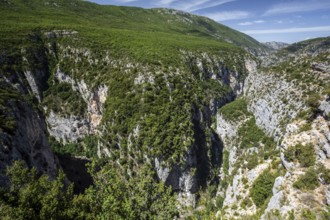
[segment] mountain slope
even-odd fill
[[[244,96],[220,109],[217,116],[217,131],[224,143],[224,150],[227,155],[227,164],[221,173],[223,179],[229,181],[229,186],[220,187],[218,194],[224,197],[223,208],[220,213],[227,218],[234,216],[239,219],[243,216],[249,216],[256,219],[289,218],[297,219],[306,218],[327,219],[329,215],[328,209],[329,201],[328,196],[330,171],[329,162],[329,133],[329,116],[330,110],[329,99],[330,71],[328,38],[321,38],[310,41],[299,42],[281,50],[263,59],[263,66],[258,69],[256,63],[251,63],[247,66],[249,73],[245,81]],[[274,143],[264,136],[274,138]],[[243,98],[245,104],[240,104]]]
[[[244,60],[253,56],[237,45],[257,50],[263,50],[262,46],[251,38],[207,19],[185,13],[164,9],[147,10],[138,8],[130,8],[98,5],[82,1],[25,1],[1,1],[1,40],[1,82],[4,86],[6,94],[11,89],[24,98],[21,102],[43,115],[42,123],[47,123],[48,143],[36,138],[28,149],[17,156],[15,148],[25,148],[23,143],[18,147],[9,142],[9,151],[3,169],[15,159],[32,158],[26,161],[27,165],[32,166],[38,158],[34,153],[36,148],[52,148],[57,154],[70,154],[74,156],[87,156],[91,158],[106,158],[120,165],[118,169],[126,179],[139,172],[141,165],[148,162],[157,172],[157,178],[169,185],[182,199],[182,204],[194,205],[195,201],[195,194],[200,187],[206,187],[208,182],[217,183],[218,178],[215,172],[221,162],[221,146],[210,125],[217,108],[235,97],[245,76]],[[3,113],[2,121],[21,121],[21,116],[9,114],[20,108],[16,97],[3,96]],[[13,124],[4,123],[3,136],[9,135],[14,139],[19,132]],[[47,173],[60,165],[55,159],[56,164],[46,169],[41,165],[36,166],[39,170]],[[232,36],[236,44],[230,43],[218,38],[227,39]]]
[[[191,41],[197,42],[193,46],[206,44],[206,39],[209,39],[210,44],[214,47],[217,41],[219,45],[225,41],[232,42],[236,45],[252,50],[263,51],[267,48],[250,37],[215,22],[209,19],[178,11],[165,9],[153,9],[149,10],[138,8],[107,6],[100,6],[92,3],[81,1],[42,1],[32,0],[26,1],[12,0],[10,1],[1,1],[3,18],[1,25],[3,28],[1,33],[19,32],[23,34],[25,29],[31,29],[41,27],[44,29],[65,29],[73,27],[77,31],[83,31],[82,35],[87,36],[93,39],[97,38],[100,44],[106,35],[110,37],[119,37],[115,35],[112,36],[116,31],[129,30],[133,32],[120,32],[120,36],[127,34],[130,41],[141,40],[146,43],[148,38],[154,39],[155,33],[160,37],[158,43],[163,41],[163,37],[167,39],[172,37],[174,41],[179,41],[176,45],[180,45],[184,46]],[[134,39],[134,35],[141,35],[141,31],[143,39]],[[181,40],[183,34],[185,39],[191,39],[186,43]],[[120,40],[124,46],[127,42],[124,38]],[[171,40],[169,43],[174,44]]]
[[[265,45],[272,50],[278,50],[283,48],[289,46],[289,44],[283,42],[279,42],[273,41],[271,42],[265,42],[264,45]]]
[[[235,219],[284,218],[314,216],[321,218],[330,214],[327,210],[329,189],[329,49],[328,38],[298,43],[266,56],[268,49],[248,36],[205,18],[169,9],[146,9],[127,7],[103,6],[83,1],[71,0],[0,0],[0,12],[3,17],[0,21],[0,86],[0,172],[8,175],[0,175],[1,185],[7,187],[0,189],[0,210],[7,217],[13,219],[23,216],[46,217],[50,209],[61,218],[117,219],[172,219],[177,217],[213,219],[218,218]],[[14,160],[21,160],[29,167],[37,170],[27,170]],[[73,182],[77,195],[73,196],[69,181]],[[67,173],[67,179],[56,173],[62,169]],[[83,167],[89,161],[89,175]]]

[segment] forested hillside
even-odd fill
[[[0,216],[4,219],[225,219],[311,218],[324,219],[329,217],[329,185],[330,181],[329,84],[329,38],[316,39],[291,45],[276,51],[267,47],[248,36],[204,17],[170,9],[145,9],[130,7],[104,6],[77,0],[0,0],[0,129]]]

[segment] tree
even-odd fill
[[[10,185],[9,189],[2,188],[0,196],[0,206],[5,207],[2,213],[4,218],[13,219],[61,219],[68,218],[67,214],[67,210],[70,205],[70,202],[73,196],[73,185],[66,186],[64,183],[65,179],[65,174],[61,171],[55,180],[51,181],[47,175],[38,175],[36,168],[28,169],[22,161],[15,161],[12,166],[8,167],[6,173],[10,181]]]
[[[163,184],[156,181],[154,172],[150,166],[145,165],[137,169],[135,174],[128,178],[123,173],[123,169],[117,165],[109,162],[104,164],[101,167],[94,162],[90,165],[89,169],[93,177],[94,185],[87,189],[83,194],[73,195],[73,184],[69,185],[65,184],[65,175],[61,170],[56,179],[51,181],[47,175],[38,175],[36,168],[28,169],[22,161],[15,161],[12,166],[8,167],[7,172],[10,182],[10,188],[0,188],[0,211],[2,219],[107,219],[172,219],[178,215],[175,198],[172,195],[171,189]]]
[[[89,200],[95,212],[98,213],[95,217],[105,219],[171,219],[177,215],[176,202],[175,198],[171,194],[171,189],[167,187],[162,183],[155,182],[154,173],[148,165],[141,167],[135,175],[127,179],[118,171],[121,169],[116,169],[116,165],[109,163],[102,167],[100,171],[94,173],[95,167],[95,162],[90,168],[94,180],[95,186],[86,192],[84,196]]]

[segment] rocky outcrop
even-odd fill
[[[1,173],[5,172],[6,166],[11,164],[15,160],[22,160],[30,167],[36,167],[38,171],[48,174],[52,178],[54,179],[60,166],[56,157],[53,153],[48,143],[45,120],[40,111],[36,110],[28,103],[22,100],[20,101],[9,101],[8,106],[7,106],[10,110],[11,114],[15,121],[16,126],[13,134],[8,133],[0,129],[0,171]],[[0,175],[0,186],[6,185],[8,180],[5,176]]]
[[[189,52],[182,52],[187,60],[189,67],[196,78],[204,80],[214,80],[221,85],[228,86],[228,92],[219,98],[210,99],[210,105],[199,108],[194,105],[191,120],[194,127],[194,141],[187,151],[183,159],[183,163],[170,166],[163,163],[160,158],[156,158],[154,164],[158,178],[168,185],[171,185],[172,189],[178,193],[178,199],[181,207],[191,206],[195,208],[196,202],[196,197],[195,193],[202,187],[206,187],[208,181],[216,182],[219,180],[208,179],[212,169],[218,169],[221,163],[222,143],[217,134],[210,128],[211,122],[211,115],[215,115],[219,107],[233,100],[242,90],[242,73],[237,71],[231,70],[226,66],[225,61],[221,57],[211,56],[206,53],[197,55]],[[139,75],[134,82],[138,84],[146,81],[152,83],[152,78],[147,74],[144,78]],[[210,129],[210,139],[207,139],[205,132],[206,129]],[[129,137],[133,138],[134,134]]]
[[[302,94],[293,83],[288,81],[283,78],[275,76],[271,73],[264,73],[259,71],[255,62],[251,61],[246,63],[246,67],[250,73],[245,80],[244,95],[249,101],[248,110],[255,115],[257,125],[263,128],[269,136],[273,136],[275,140],[279,140],[285,133],[285,125],[296,117],[298,112],[305,108],[302,98]]]
[[[61,116],[57,114],[52,111],[47,115],[46,120],[47,121],[49,134],[55,138],[58,141],[62,143],[76,142],[87,135],[97,133],[97,127],[101,124],[102,116],[103,106],[106,100],[108,88],[105,84],[100,86],[94,91],[88,88],[87,84],[82,80],[77,82],[69,76],[60,70],[58,66],[55,76],[59,82],[65,82],[71,84],[74,91],[78,91],[79,93],[86,103],[87,107],[87,114],[83,116],[67,115]]]
[[[50,136],[54,137],[57,141],[64,144],[71,143],[71,142],[75,143],[77,142],[79,138],[83,138],[84,137],[90,133],[90,124],[86,119],[78,117],[79,116],[74,116],[60,117],[62,116],[55,114],[52,110],[48,115],[46,119],[48,126],[48,131],[50,135]]]
[[[315,190],[309,191],[299,190],[293,186],[300,177],[306,173],[307,168],[301,167],[297,161],[287,161],[284,155],[285,152],[290,146],[311,144],[314,148],[317,167],[321,164],[325,167],[329,169],[329,136],[330,132],[329,127],[329,104],[328,97],[322,96],[318,108],[314,109],[314,115],[307,120],[300,117],[299,113],[308,110],[307,99],[303,92],[297,83],[289,80],[282,75],[276,73],[271,71],[261,71],[256,63],[251,60],[247,60],[245,66],[249,73],[244,83],[243,92],[243,96],[248,102],[248,110],[252,113],[256,120],[256,124],[277,141],[277,147],[281,152],[280,157],[276,156],[271,160],[267,160],[259,164],[249,172],[245,168],[246,160],[236,162],[242,154],[246,159],[250,156],[249,149],[238,149],[238,143],[237,139],[239,126],[243,121],[228,121],[220,114],[217,115],[217,132],[224,144],[224,147],[228,152],[229,167],[227,176],[222,168],[220,174],[221,179],[227,181],[228,174],[231,178],[231,180],[226,188],[219,188],[218,195],[224,197],[223,209],[221,216],[225,218],[233,218],[233,216],[250,216],[255,214],[257,209],[254,205],[246,207],[242,202],[242,198],[248,198],[250,194],[246,194],[253,186],[254,180],[261,174],[263,170],[268,169],[269,165],[277,160],[281,161],[280,167],[285,168],[286,173],[276,178],[272,191],[272,195],[262,216],[261,219],[271,219],[275,216],[280,216],[285,219],[293,212],[299,217],[304,209],[315,210],[325,207],[328,196],[327,191],[328,185],[322,183]],[[319,65],[313,64],[311,68],[317,68],[326,72],[324,65]],[[246,182],[244,187],[242,179]]]
[[[273,50],[278,50],[286,47],[290,45],[288,43],[280,42],[273,41],[271,42],[265,42],[264,45],[270,49]]]

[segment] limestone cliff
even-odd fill
[[[240,117],[233,120],[227,110],[238,111],[233,104],[228,104],[228,109],[220,110],[217,116],[217,132],[224,144],[224,148],[228,153],[228,170],[221,170],[220,176],[222,180],[228,182],[228,186],[220,186],[218,196],[224,197],[223,210],[217,214],[226,218],[235,218],[240,219],[244,216],[252,216],[263,219],[300,217],[306,215],[307,212],[313,212],[315,217],[322,219],[328,203],[328,196],[329,182],[327,178],[329,174],[329,117],[328,113],[329,95],[326,91],[329,80],[328,62],[320,61],[319,57],[329,57],[327,49],[317,50],[318,45],[324,45],[317,42],[312,51],[314,57],[307,61],[306,55],[309,51],[310,45],[301,48],[305,53],[292,55],[294,60],[283,70],[273,66],[281,66],[283,61],[279,59],[276,64],[271,64],[271,68],[258,67],[256,63],[252,61],[247,62],[246,66],[249,72],[244,84],[244,95],[240,98],[246,100],[248,114],[239,113]],[[255,128],[253,132],[257,135],[256,129],[261,129],[276,142],[271,156],[265,157],[267,142],[262,141],[260,145],[256,144],[251,148],[244,147],[241,143],[247,143],[241,137],[244,126],[249,117],[255,118],[255,123],[259,128]],[[265,202],[262,209],[253,195],[254,188],[258,187],[258,181],[266,176],[264,171],[271,173],[276,173],[269,189],[268,198]],[[325,84],[310,80],[296,80],[301,75],[309,78],[308,74],[320,75]],[[292,65],[301,72],[293,73]],[[314,181],[314,185],[307,185],[307,181]],[[320,70],[314,67],[320,65],[324,66]],[[305,69],[300,69],[299,65],[305,65]],[[255,159],[251,161],[254,155],[259,155]],[[310,87],[306,93],[306,85]],[[281,75],[275,72],[281,70]],[[268,66],[270,62],[263,63]]]

